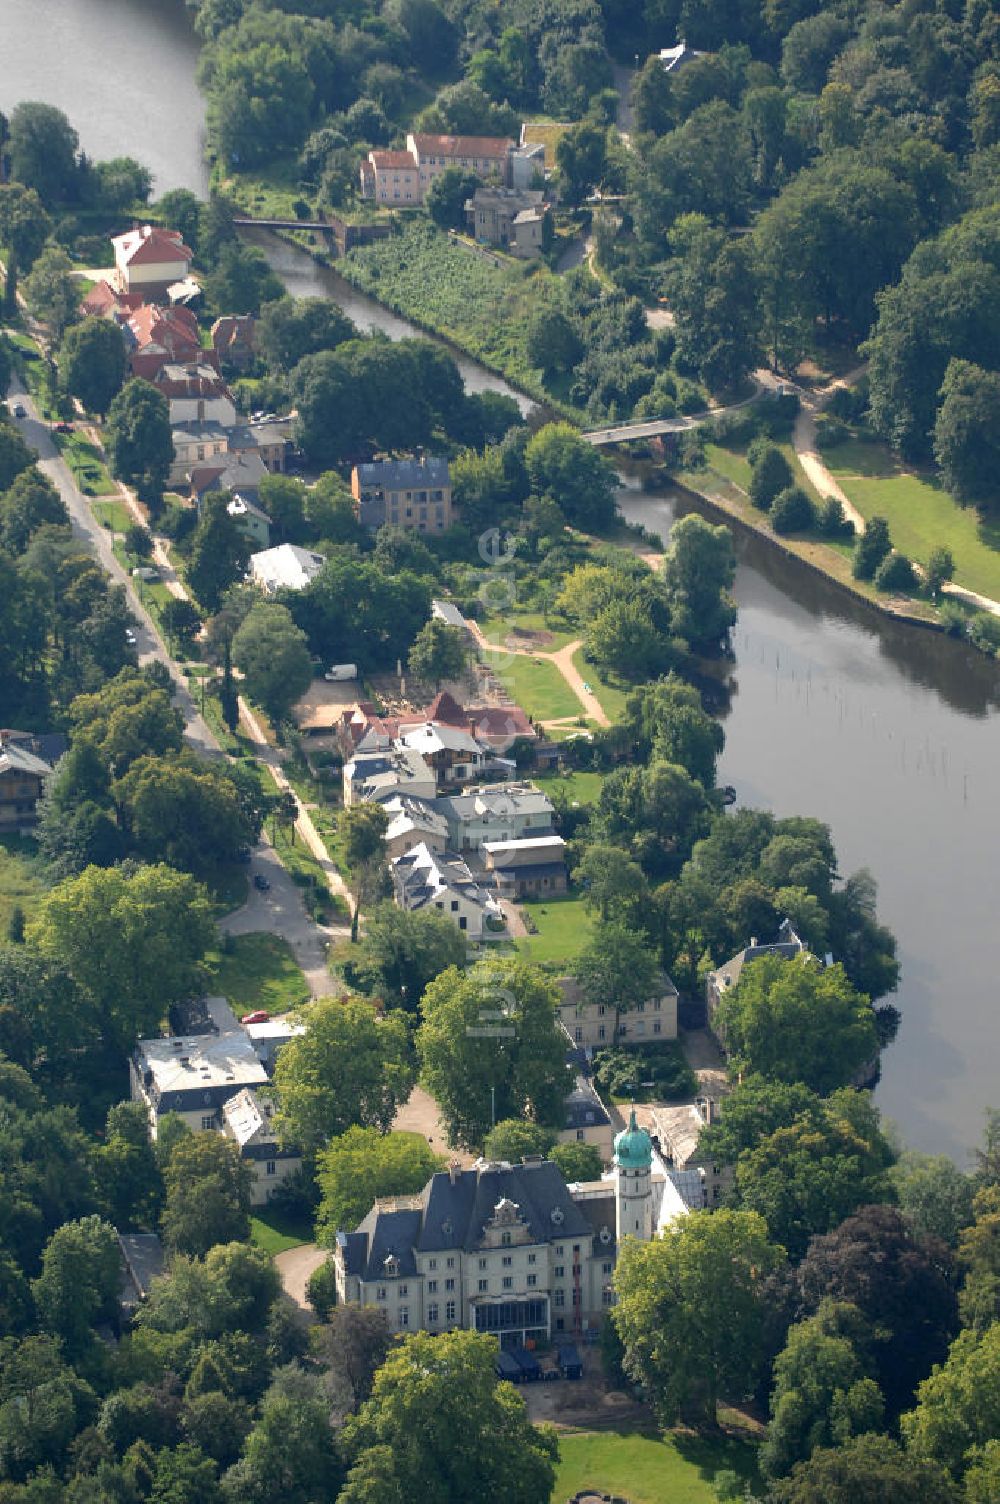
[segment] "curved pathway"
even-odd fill
[[[824,499],[832,496],[840,500],[846,516],[853,524],[857,535],[863,534],[866,527],[864,516],[850,500],[828,468],[816,448],[816,416],[825,408],[836,392],[856,383],[868,368],[863,365],[838,378],[817,392],[789,383],[800,397],[801,407],[793,430],[792,445],[803,470],[816,490]],[[995,616],[1000,616],[1000,602],[949,580],[943,584],[942,593]],[[915,565],[919,574],[921,566]]]
[[[492,643],[484,636],[477,622],[467,619],[466,625],[484,654],[510,653],[552,663],[579,700],[585,714],[603,728],[610,726],[611,722],[597,696],[588,688],[572,660],[575,654],[582,646],[582,639],[576,639],[555,652],[547,652],[534,648],[515,647],[508,642]],[[546,725],[554,725],[558,722],[542,722]],[[563,723],[569,718],[562,717]]]

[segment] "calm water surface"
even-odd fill
[[[195,82],[198,44],[183,0],[0,0],[0,111],[8,114],[20,100],[41,100],[63,109],[80,135],[81,147],[96,160],[131,154],[154,172],[154,196],[180,185],[205,195],[209,178],[203,160],[204,102]]]
[[[903,967],[901,1036],[886,1055],[879,1100],[914,1146],[962,1157],[979,1136],[983,1106],[1000,1103],[1000,1025],[996,954],[1000,876],[1000,797],[998,791],[1000,676],[998,666],[941,637],[884,621],[753,539],[738,537],[738,624],[721,775],[737,787],[740,802],[788,814],[815,814],[832,826],[844,873],[868,865],[878,881],[880,913],[898,936]],[[193,77],[198,50],[181,0],[0,0],[0,110],[24,98],[47,99],[69,113],[87,151],[96,156],[133,155],[154,169],[157,192],[178,185],[205,192],[206,175],[201,159],[204,111]],[[296,250],[266,236],[260,242],[291,293],[332,296],[362,328],[380,327],[394,339],[410,333],[408,325]],[[673,495],[642,492],[635,476],[623,478],[622,506],[627,516],[662,536],[686,504]],[[470,390],[505,389],[502,382],[464,358],[459,363]]]

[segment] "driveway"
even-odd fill
[[[313,1243],[307,1243],[284,1251],[275,1256],[274,1263],[278,1271],[285,1294],[313,1320],[314,1314],[306,1296],[306,1286],[310,1276],[330,1255],[330,1251]]]
[[[222,931],[235,935],[265,932],[273,933],[287,940],[314,997],[330,995],[343,990],[327,969],[327,945],[333,937],[348,933],[319,926],[305,910],[299,890],[265,836],[254,850],[248,875],[251,880],[247,902],[218,922]],[[257,874],[264,875],[271,886],[264,893],[253,886],[252,877]]]

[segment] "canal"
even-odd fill
[[[878,1100],[913,1146],[963,1159],[980,1136],[983,1107],[1000,1102],[995,1066],[1000,1040],[994,945],[1000,853],[1000,798],[997,791],[1000,667],[945,638],[883,619],[756,539],[737,536],[739,608],[721,777],[736,786],[740,802],[788,814],[814,814],[831,824],[844,874],[867,865],[878,883],[880,914],[898,936],[903,975],[897,1002],[903,1015],[899,1038],[885,1055]],[[203,106],[193,81],[197,47],[180,0],[4,0],[4,44],[0,54],[0,108],[8,111],[19,98],[45,98],[67,110],[87,150],[96,156],[133,155],[153,167],[158,191],[183,184],[204,193]],[[407,324],[296,249],[267,237],[263,247],[291,293],[333,297],[363,329],[378,327],[395,339],[410,332]],[[639,473],[623,475],[622,511],[662,537],[689,502],[671,494],[644,491]],[[500,380],[464,358],[459,362],[470,389],[505,389]]]

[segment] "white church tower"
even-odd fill
[[[652,1145],[650,1134],[637,1126],[634,1107],[630,1113],[628,1127],[617,1135],[614,1142],[614,1167],[616,1194],[616,1231],[619,1247],[625,1237],[629,1236],[648,1241],[653,1235],[653,1205],[651,1175],[652,1167]]]

